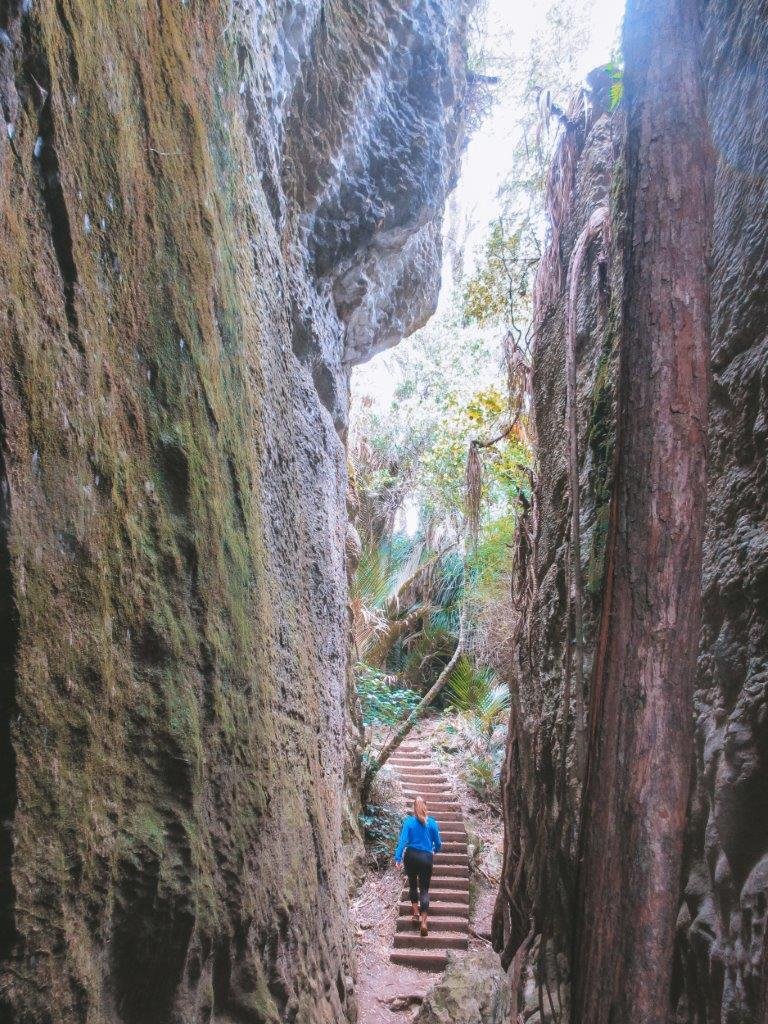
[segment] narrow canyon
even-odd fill
[[[352,369],[421,329],[437,311],[446,244],[445,211],[490,77],[478,72],[469,51],[473,0],[0,0],[0,1004],[2,1024],[355,1024],[358,976],[349,906],[364,857],[364,734],[356,685],[351,589],[360,556],[359,497],[347,464]],[[509,723],[501,782],[504,854],[491,936],[512,988],[512,1024],[766,1024],[768,1020],[768,4],[763,0],[627,0],[621,98],[612,66],[597,68],[567,110],[548,111],[559,133],[546,180],[547,242],[537,269],[526,411],[535,455],[509,561]]]

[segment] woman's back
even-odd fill
[[[438,825],[434,818],[428,816],[423,823],[416,815],[408,815],[404,821],[395,857],[399,861],[402,857],[403,853],[406,848],[421,850],[429,852],[438,852],[442,846]]]

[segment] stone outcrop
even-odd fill
[[[703,622],[695,710],[697,730],[696,776],[684,893],[679,920],[679,983],[684,1020],[704,1024],[723,1021],[745,1024],[765,1020],[768,1013],[768,584],[768,248],[768,117],[765,100],[768,71],[768,12],[764,3],[753,1],[740,4],[705,4],[705,69],[715,165],[712,295],[712,386],[709,433],[709,503],[703,574]]]
[[[444,975],[428,992],[413,1024],[505,1024],[509,1019],[511,996],[509,979],[499,965],[498,957],[491,950],[475,950],[462,957],[451,955]]]
[[[701,3],[704,31],[703,65],[715,168],[712,279],[712,394],[710,410],[709,498],[703,576],[703,623],[695,705],[696,765],[680,904],[670,1020],[696,1024],[759,1024],[768,1010],[768,593],[766,589],[768,493],[765,459],[768,415],[768,263],[766,259],[768,158],[765,84],[768,78],[768,18],[762,1],[736,4]],[[569,615],[569,544],[565,417],[565,273],[576,238],[593,210],[612,196],[614,252],[620,247],[623,174],[612,139],[622,136],[621,114],[599,116],[599,107],[569,133],[556,159],[552,207],[556,228],[543,282],[539,281],[533,380],[539,470],[532,509],[527,512],[518,539],[515,705],[506,762],[507,878],[516,884],[517,908],[501,896],[497,907],[496,941],[510,956],[526,938],[534,912],[552,992],[567,1004],[568,954],[572,937],[571,897],[575,879],[580,795],[572,730],[564,734],[563,696],[573,656],[566,625]],[[616,254],[603,261],[597,241],[587,254],[577,308],[577,334],[582,568],[585,584],[585,676],[588,688],[602,594],[604,537],[611,486],[614,412],[615,352],[622,295]],[[572,157],[576,161],[572,188],[560,186]]]
[[[619,119],[608,112],[598,74],[589,106],[578,100],[569,112],[571,124],[553,163],[549,186],[550,214],[559,226],[537,282],[533,388],[533,425],[536,441],[536,482],[531,504],[521,520],[516,540],[513,606],[516,610],[511,716],[503,775],[507,822],[503,873],[515,898],[499,897],[494,918],[494,941],[506,966],[529,934],[532,913],[548,939],[538,944],[548,965],[555,966],[559,948],[567,948],[577,852],[576,826],[580,802],[573,722],[576,710],[571,556],[565,364],[566,276],[577,239],[594,214],[608,205],[621,127]],[[575,340],[577,383],[576,419],[578,440],[584,618],[584,678],[589,680],[601,602],[601,589],[611,488],[616,359],[616,300],[620,292],[620,275],[600,233],[588,244],[582,266],[575,313]],[[553,998],[557,999],[563,963],[547,978]],[[570,690],[570,715],[563,715],[564,690]]]
[[[221,0],[8,0],[0,6],[0,101],[5,126],[0,151],[0,397],[2,436],[0,504],[0,819],[0,1017],[19,1023],[339,1022],[355,1016],[342,831],[344,774],[356,752],[345,739],[349,697],[344,434],[348,367],[421,325],[436,304],[442,207],[462,148],[465,0]]]

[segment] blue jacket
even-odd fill
[[[415,815],[408,815],[404,821],[395,855],[395,861],[399,863],[402,859],[405,849],[408,848],[430,852],[439,852],[442,845],[437,822],[432,817],[428,817],[423,825]]]

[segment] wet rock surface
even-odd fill
[[[7,127],[0,150],[0,409],[0,617],[4,638],[0,685],[0,1015],[15,1022],[320,1022],[336,1024],[355,1015],[342,824],[355,833],[341,794],[357,754],[348,734],[347,489],[344,446],[348,366],[418,326],[430,313],[436,297],[440,218],[461,145],[464,7],[460,0],[301,3],[41,0],[1,5],[0,102]]]

